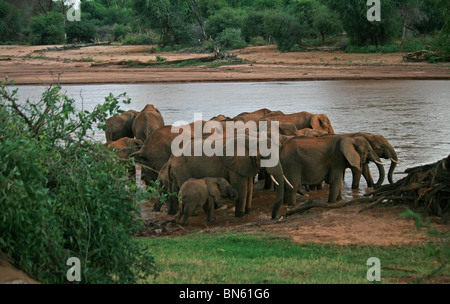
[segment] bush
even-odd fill
[[[19,35],[20,37],[22,27],[21,14],[14,6],[2,0],[0,0],[0,42],[14,41],[18,41]]]
[[[40,15],[32,18],[31,22],[30,43],[34,45],[61,44],[65,42],[65,35],[64,20],[65,16],[59,13],[50,12],[46,14]]]
[[[122,41],[131,31],[131,26],[129,26],[121,24],[115,24],[111,32],[113,41]]]
[[[405,39],[404,39],[401,44],[402,51],[407,52],[413,52],[425,49],[424,45],[421,40],[416,38],[409,37]]]
[[[227,50],[244,48],[246,45],[246,43],[241,34],[241,31],[238,29],[228,28],[230,29],[226,29],[220,33],[216,40],[216,41],[220,46],[222,50]]]
[[[97,28],[93,22],[88,20],[83,20],[79,22],[67,22],[66,26],[67,42],[90,42],[97,38]]]
[[[242,23],[243,19],[239,12],[231,7],[226,7],[216,12],[214,15],[209,17],[206,23],[206,32],[208,36],[212,36],[213,38],[217,38],[225,29],[232,28],[237,29],[241,28]]]
[[[17,103],[17,89],[10,94],[3,80],[0,95],[0,139],[0,156],[2,160],[0,168],[0,252],[12,258],[13,264],[41,282],[48,283],[67,283],[66,274],[69,268],[65,263],[69,257],[78,257],[81,262],[81,283],[132,283],[155,272],[154,260],[133,237],[133,233],[139,226],[139,211],[138,200],[146,194],[139,191],[129,177],[126,167],[114,153],[110,152],[102,145],[93,141],[90,136],[96,123],[102,128],[107,117],[119,111],[118,102],[125,95],[107,97],[103,105],[98,105],[92,112],[75,110],[74,101],[60,93],[61,87],[50,87],[39,102],[25,102],[22,106]]]
[[[128,34],[123,41],[123,44],[128,45],[152,45],[157,43],[159,38],[157,35],[143,34]]]
[[[271,13],[266,14],[266,19],[265,17],[264,23],[269,35],[274,38],[276,42],[279,50],[288,51],[292,49],[296,45],[301,45],[301,40],[304,29],[304,25],[298,22],[297,18],[296,18],[288,13],[276,11],[272,11]]]

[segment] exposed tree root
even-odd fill
[[[367,210],[379,205],[384,204],[400,203],[409,205],[414,209],[422,208],[424,212],[433,215],[442,216],[449,212],[450,203],[450,156],[434,163],[416,167],[405,170],[406,176],[395,183],[383,186],[365,195],[364,201],[372,203],[359,211],[361,212]],[[361,200],[361,199],[356,199],[349,202],[350,204]]]
[[[357,202],[353,201],[343,202],[335,204],[330,204],[321,202],[313,201],[312,199],[308,199],[308,200],[300,205],[294,209],[287,211],[285,215],[286,217],[297,213],[301,213],[305,212],[310,209],[315,207],[326,208],[340,208],[353,204],[359,203],[359,201]]]

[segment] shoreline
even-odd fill
[[[102,46],[88,47],[76,50],[54,51],[42,51],[43,46],[0,46],[0,77],[14,80],[17,85],[47,85],[57,83],[69,85],[86,84],[139,84],[162,83],[238,82],[317,81],[410,80],[450,80],[450,63],[431,64],[422,62],[418,63],[403,62],[403,53],[393,53],[351,54],[338,51],[280,52],[273,46],[249,47],[231,52],[244,62],[237,64],[210,65],[206,64],[177,66],[173,63],[183,60],[194,60],[206,55],[176,52],[158,53],[149,53],[150,46]],[[141,67],[127,66],[116,62],[154,62],[158,56],[164,58],[167,65],[153,64]]]

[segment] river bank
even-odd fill
[[[151,46],[124,46],[102,45],[67,50],[47,51],[47,46],[0,46],[0,78],[7,77],[20,85],[30,84],[45,85],[57,82],[64,84],[142,83],[191,82],[294,81],[331,80],[366,80],[391,79],[450,80],[450,64],[446,63],[432,64],[424,62],[403,62],[403,53],[350,54],[338,51],[281,52],[273,45],[246,48],[232,51],[243,62],[236,64],[206,64],[195,65],[189,64],[181,66],[169,63],[182,60],[194,60],[205,56],[205,54],[174,52],[149,52]],[[155,63],[150,65],[136,66],[131,62]],[[165,64],[157,64],[160,60],[165,60]],[[116,64],[120,62],[128,62],[131,64]]]

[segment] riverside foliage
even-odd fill
[[[97,106],[92,112],[76,110],[74,100],[61,93],[61,86],[51,86],[42,95],[42,100],[18,103],[17,89],[10,92],[8,85],[14,84],[5,80],[1,82],[0,101],[0,160],[0,254],[8,257],[13,264],[41,282],[48,283],[68,283],[66,274],[69,269],[65,262],[72,256],[81,260],[81,283],[133,283],[142,276],[146,277],[156,272],[154,261],[148,250],[133,238],[133,232],[140,227],[138,201],[147,195],[139,190],[128,176],[126,165],[114,154],[90,138],[97,125],[101,127],[109,116],[120,111],[119,102],[126,101],[125,95],[106,97],[104,103]]]

